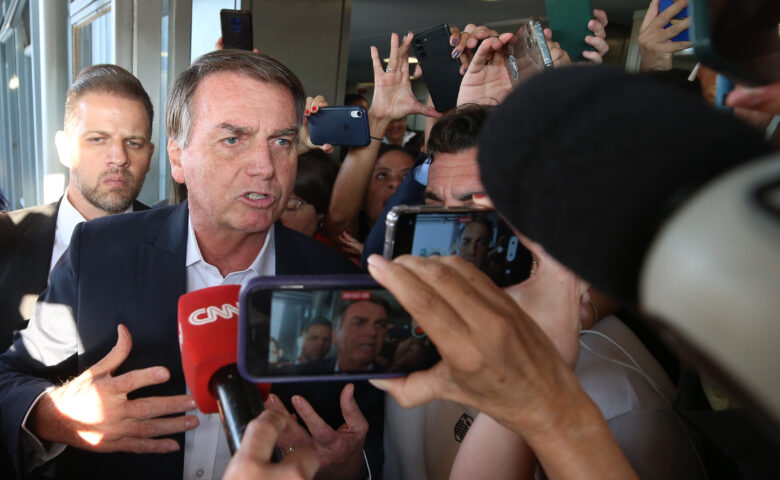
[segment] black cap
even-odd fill
[[[638,274],[646,251],[661,223],[679,202],[704,183],[726,170],[771,151],[760,132],[728,114],[714,110],[698,96],[608,67],[578,66],[549,70],[525,82],[492,112],[484,128],[478,151],[482,181],[498,210],[521,232],[542,245],[556,259],[603,292],[628,305],[636,305]]]

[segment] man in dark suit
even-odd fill
[[[294,185],[298,137],[305,99],[300,81],[284,66],[271,58],[246,52],[220,51],[202,56],[177,78],[167,99],[166,126],[173,179],[187,185],[189,200],[179,206],[99,219],[76,226],[68,252],[52,273],[49,285],[29,324],[9,351],[0,358],[0,427],[22,474],[56,457],[56,478],[219,478],[229,457],[219,419],[211,415],[178,415],[194,409],[194,400],[186,393],[177,334],[177,300],[183,293],[218,284],[243,283],[259,275],[356,272],[355,266],[314,240],[283,227],[278,221]],[[364,457],[381,456],[381,423],[376,431],[380,440],[365,439],[369,426],[351,395],[331,396],[317,395],[307,398],[318,412],[320,404],[340,404],[344,420],[311,430],[311,435],[298,441],[316,445],[324,472],[335,478],[360,478],[366,475]],[[382,404],[367,405],[381,414]]]
[[[13,332],[29,319],[39,294],[45,289],[51,270],[67,247],[75,225],[83,221],[121,212],[142,210],[149,208],[136,200],[149,170],[154,147],[151,141],[153,113],[151,100],[138,79],[122,68],[114,65],[96,65],[84,68],[66,94],[64,129],[58,132],[55,139],[61,162],[70,168],[70,178],[65,194],[58,202],[0,214],[0,332],[0,352],[6,350],[12,341]]]

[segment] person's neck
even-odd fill
[[[250,267],[262,249],[268,232],[261,232],[249,233],[233,231],[227,232],[217,229],[210,229],[203,226],[199,227],[195,219],[192,219],[197,243],[204,261],[216,267],[220,273],[224,277],[233,272],[245,270]]]
[[[65,194],[68,200],[73,206],[87,221],[98,218],[110,215],[111,213],[103,210],[95,206],[86,199],[83,196],[76,186],[70,183],[67,188]]]

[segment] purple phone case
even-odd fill
[[[670,40],[674,41],[689,41],[689,30],[685,30]],[[659,5],[659,13],[665,10],[672,5],[676,1],[672,0],[660,0]],[[686,6],[679,14],[674,17],[676,19],[683,19],[689,17],[688,10]],[[670,22],[665,28],[668,28],[672,26]]]
[[[251,382],[264,383],[306,382],[317,381],[350,381],[365,380],[373,378],[392,378],[408,375],[402,372],[389,373],[385,372],[377,372],[332,374],[291,376],[256,376],[250,373],[246,364],[246,356],[248,341],[248,310],[246,306],[251,292],[258,288],[269,289],[284,286],[294,286],[307,289],[326,288],[383,288],[369,275],[355,274],[351,275],[301,275],[257,277],[241,288],[239,298],[238,356],[237,363],[239,371],[243,378]]]

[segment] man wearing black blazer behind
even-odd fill
[[[22,475],[44,462],[54,462],[56,478],[219,478],[230,456],[218,416],[183,414],[196,408],[192,397],[186,394],[178,342],[176,313],[179,296],[191,290],[223,284],[243,284],[256,275],[350,273],[358,270],[350,262],[314,240],[285,228],[277,222],[287,205],[295,181],[298,138],[306,98],[298,78],[282,64],[263,55],[227,50],[204,55],[178,76],[168,96],[165,124],[173,179],[188,186],[188,201],[178,206],[102,218],[77,225],[67,253],[52,272],[49,285],[28,326],[0,360],[0,430]],[[362,381],[368,400],[355,384],[355,394],[319,390],[309,400],[318,413],[323,403],[340,405],[343,418],[329,418],[295,440],[290,446],[315,443],[321,456],[321,476],[346,479],[367,478],[365,459],[381,470],[382,394]]]
[[[57,132],[55,140],[60,160],[70,171],[70,179],[64,196],[57,202],[0,214],[0,352],[5,351],[12,342],[13,332],[31,317],[36,300],[48,283],[49,273],[66,249],[75,226],[83,221],[122,212],[144,210],[149,208],[136,200],[149,170],[154,147],[151,141],[153,110],[149,97],[138,79],[122,68],[114,65],[96,65],[85,68],[67,91],[63,131]]]

